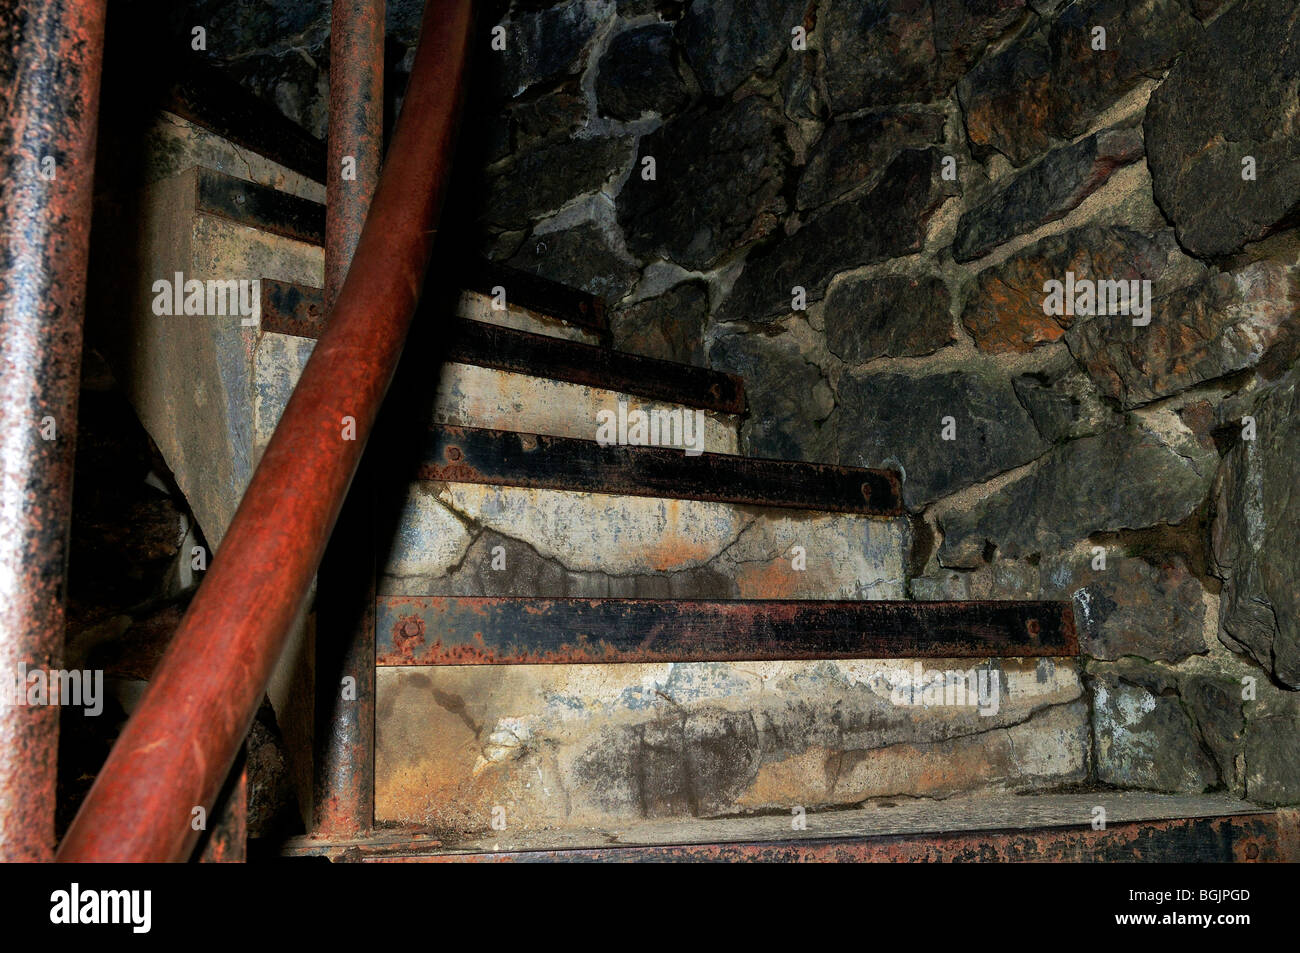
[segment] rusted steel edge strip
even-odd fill
[[[405,103],[353,263],[325,334],[321,337],[265,451],[213,563],[137,709],[120,736],[60,847],[58,859],[68,861],[167,861],[187,858],[198,833],[191,826],[195,806],[211,809],[250,726],[291,627],[298,616],[399,358],[427,266],[447,184],[471,35],[471,0],[429,0]]]
[[[241,225],[255,228],[302,242],[319,246],[324,244],[326,218],[324,205],[200,166],[196,170],[196,208],[198,212],[220,217]]]
[[[629,663],[875,658],[1071,657],[1079,653],[1072,608],[1067,602],[916,602],[912,601],[561,599],[505,597],[385,597],[378,600],[377,659],[378,666],[516,664]]]
[[[657,359],[474,320],[460,319],[447,323],[441,315],[425,313],[430,304],[425,301],[417,314],[448,326],[451,331],[444,360],[594,387],[721,413],[740,415],[746,410],[744,385],[741,377],[707,368]],[[261,278],[261,328],[266,331],[311,338],[318,337],[324,326],[324,300],[322,290],[272,278]]]
[[[174,79],[160,107],[231,142],[318,182],[325,182],[326,156],[325,144],[288,118],[275,106],[255,95],[239,83],[197,57],[184,55],[170,66]]]
[[[465,427],[436,426],[429,429],[416,476],[421,480],[683,499],[885,517],[904,515],[899,474],[893,471],[763,459],[710,453],[688,456],[683,450],[663,447],[604,445],[588,440]]]
[[[909,834],[736,843],[715,843],[462,853],[423,853],[418,847],[408,852],[392,848],[370,851],[359,846],[333,855],[334,859],[373,862],[713,862],[820,863],[945,862],[1294,862],[1300,857],[1294,829],[1275,811],[1254,814],[1116,822],[1099,831],[1088,826],[1071,828],[1050,827],[969,831],[919,835]]]
[[[6,693],[23,669],[56,669],[62,664],[65,630],[65,594],[85,296],[105,19],[104,0],[24,1],[0,5],[0,72],[5,76],[5,112],[0,131],[0,479],[0,683]],[[58,705],[10,705],[6,696],[0,707],[0,862],[49,861],[54,849],[59,715]]]
[[[563,320],[596,333],[603,339],[607,338],[609,331],[605,302],[602,298],[534,274],[484,259],[476,259],[466,264],[460,276],[465,288],[490,295],[496,287],[505,288],[510,303],[538,313]]]

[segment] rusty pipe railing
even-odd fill
[[[312,835],[323,838],[355,837],[372,826],[374,810],[375,569],[373,453],[359,470],[321,564],[317,590],[313,812]],[[384,0],[332,0],[329,80],[330,96],[325,243],[325,303],[332,305],[346,276],[378,180],[383,136]],[[343,679],[352,679],[354,690],[345,697]]]
[[[247,732],[294,620],[300,611],[402,349],[429,260],[451,160],[471,33],[471,0],[427,0],[416,59],[395,134],[351,266],[328,322],[255,472],[216,557],[136,711],[117,742],[62,843],[56,859],[64,861],[170,861],[186,859],[198,835],[196,809],[210,810]]]
[[[82,328],[105,13],[105,0],[27,0],[0,4],[0,75],[4,76],[5,115],[0,123],[0,694],[0,862],[49,860],[53,852],[59,707],[10,703],[10,691],[26,690],[25,672],[59,667],[64,643],[64,582],[67,565]]]

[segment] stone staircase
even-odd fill
[[[601,301],[522,273],[486,266],[459,275],[465,289],[451,311],[432,300],[417,317],[447,331],[414,466],[397,481],[404,489],[391,539],[377,539],[375,836],[341,845],[304,840],[287,851],[346,859],[453,859],[503,851],[524,859],[558,850],[643,849],[662,859],[692,859],[682,845],[714,844],[713,859],[822,859],[816,838],[833,838],[848,859],[957,858],[964,851],[914,847],[950,833],[962,844],[1000,842],[989,831],[1037,832],[1044,857],[1135,857],[1128,838],[1096,831],[1094,806],[1123,802],[1114,821],[1162,825],[1176,855],[1191,831],[1220,859],[1254,859],[1271,826],[1295,820],[1228,799],[1062,793],[1089,782],[1092,744],[1071,606],[1059,603],[925,603],[906,600],[913,533],[896,472],[743,457],[739,434],[745,409],[743,381],[727,374],[611,350]],[[176,115],[160,117],[143,207],[139,280],[129,307],[132,348],[118,356],[136,408],[185,492],[210,545],[217,546],[322,326],[323,194],[308,178],[229,144]],[[155,281],[179,274],[202,282],[258,278],[255,315],[157,315]],[[598,441],[599,414],[702,421],[691,450]],[[311,619],[307,618],[270,691],[290,747],[311,750],[301,713]],[[1017,849],[993,847],[986,856],[1011,858]]]

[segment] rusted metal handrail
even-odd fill
[[[11,704],[10,691],[26,690],[26,675],[61,666],[65,625],[64,582],[67,565],[82,327],[105,16],[105,0],[24,0],[0,5],[0,75],[5,76],[5,108],[0,130],[0,861],[42,861],[53,855],[59,707],[52,704]]]
[[[212,566],[135,713],[118,740],[60,848],[56,859],[67,861],[167,861],[187,858],[198,835],[196,807],[209,811],[248,730],[291,627],[299,613],[401,352],[426,270],[448,178],[471,35],[472,0],[428,0],[418,50],[398,124],[352,264],[328,323],[267,447]]]

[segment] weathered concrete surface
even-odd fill
[[[144,182],[149,184],[178,175],[195,165],[213,169],[300,197],[321,203],[325,202],[325,186],[252,151],[238,146],[212,132],[170,113],[161,113],[146,132]]]
[[[946,796],[961,791],[1033,790],[1083,780],[1088,767],[1087,712],[1073,662],[926,660],[925,672],[982,668],[998,673],[998,711],[984,716],[972,707],[895,704],[894,690],[913,669],[907,660],[843,662],[691,663],[654,665],[385,668],[378,671],[376,815],[380,821],[400,821],[455,831],[484,830],[495,806],[504,808],[507,830],[618,823],[657,817],[705,817],[750,811],[847,805],[880,796]]]
[[[195,169],[183,173],[156,183],[144,193],[138,291],[128,307],[129,333],[122,338],[129,350],[110,356],[139,415],[175,475],[210,545],[218,546],[252,472],[258,451],[274,422],[266,400],[277,386],[258,389],[258,354],[263,341],[255,315],[247,320],[239,315],[155,315],[153,309],[155,280],[174,282],[178,271],[188,280],[258,280],[265,277],[318,286],[322,279],[322,249],[195,211]],[[300,349],[272,336],[266,344],[287,360],[300,361]],[[260,360],[263,368],[277,360],[273,355]]]
[[[598,412],[605,410],[617,412],[620,401],[627,403],[629,414],[638,410],[648,413],[657,410],[670,411],[681,407],[604,389],[452,362],[441,366],[433,417],[435,423],[551,435],[590,440],[596,438]],[[739,419],[732,415],[704,412],[703,451],[736,455],[739,442]]]
[[[885,599],[902,597],[912,530],[907,521],[696,501],[465,484],[412,483],[381,581],[384,595],[644,596],[648,597]],[[807,570],[792,568],[796,545],[805,548]],[[491,569],[494,547],[502,546],[505,569]]]

